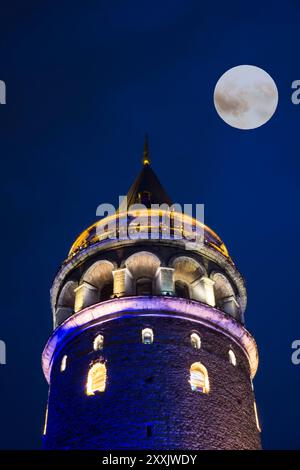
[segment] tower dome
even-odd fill
[[[45,449],[260,449],[259,426],[252,383],[258,364],[257,344],[244,326],[244,314],[246,306],[246,291],[243,279],[219,236],[201,221],[182,213],[169,197],[151,167],[147,141],[144,148],[142,169],[117,211],[91,225],[75,241],[54,280],[51,292],[54,330],[43,352],[43,369],[50,386],[44,441]]]

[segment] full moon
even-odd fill
[[[240,129],[246,130],[258,128],[270,120],[276,110],[278,102],[278,91],[275,83],[271,76],[261,68],[250,65],[242,65],[231,68],[220,77],[215,87],[214,94],[214,104],[217,112],[224,121],[231,126]]]

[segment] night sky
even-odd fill
[[[237,1],[217,2],[183,1],[63,1],[12,1],[0,2],[0,77],[7,85],[7,104],[0,107],[1,177],[1,291],[0,337],[7,344],[7,365],[0,365],[0,448],[40,448],[48,386],[41,371],[41,353],[52,328],[49,293],[52,280],[78,234],[96,220],[96,207],[103,202],[117,203],[118,196],[126,193],[140,169],[144,133],[149,132],[153,168],[173,200],[182,203],[205,203],[205,222],[220,235],[247,282],[248,296],[246,324],[257,340],[260,354],[259,371],[254,382],[265,449],[300,449],[300,409],[299,405],[300,367],[291,363],[291,341],[300,338],[299,281],[299,243],[300,237],[299,202],[300,151],[299,140],[300,107],[291,103],[291,82],[300,78],[299,55],[299,2]],[[213,106],[213,90],[218,79],[228,69],[239,64],[251,64],[265,69],[275,80],[279,93],[279,104],[273,119],[257,130],[243,131],[230,127],[219,118]]]

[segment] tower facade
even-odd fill
[[[184,216],[175,209],[168,211],[171,202],[152,169],[146,147],[142,170],[116,214],[100,220],[83,232],[76,240],[55,279],[51,291],[51,299],[55,329],[44,350],[42,360],[44,373],[50,387],[44,433],[44,449],[260,449],[260,433],[252,382],[258,363],[257,344],[244,326],[244,313],[246,305],[246,292],[244,282],[221,239],[209,228],[199,221]],[[202,238],[192,242],[191,231],[201,228]],[[153,209],[153,204],[165,205]]]

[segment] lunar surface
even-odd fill
[[[278,101],[278,91],[275,83],[269,74],[262,69],[251,65],[241,65],[230,69],[222,75],[215,86],[214,95],[214,104],[217,112],[224,121],[231,126],[236,128],[245,130],[254,129],[263,125],[272,117],[277,107]]]

